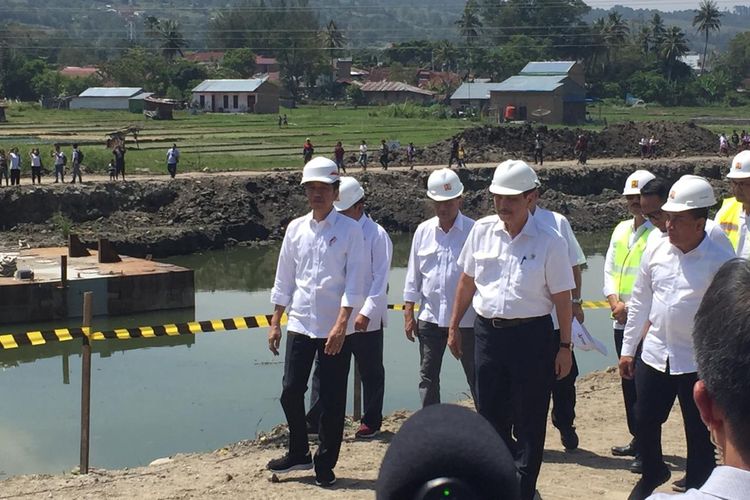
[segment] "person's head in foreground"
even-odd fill
[[[439,404],[425,407],[407,420],[393,439],[383,459],[376,485],[376,500],[413,500],[452,499],[471,500],[488,499],[515,500],[520,498],[519,481],[514,461],[504,442],[486,420],[473,411],[456,405]]]
[[[710,432],[712,441],[723,456],[725,464],[750,471],[750,306],[750,261],[743,259],[734,259],[724,264],[717,273],[707,291],[696,315],[693,338],[699,377],[694,388],[694,398],[703,420]]]

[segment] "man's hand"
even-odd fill
[[[618,367],[619,367],[620,376],[624,379],[631,380],[634,378],[635,372],[635,362],[634,357],[630,356],[621,356],[620,358]]]
[[[583,324],[585,318],[583,309],[582,304],[578,304],[574,303],[572,305],[572,310],[573,316],[577,319],[579,323]]]
[[[346,322],[342,325],[337,322],[328,334],[324,350],[324,353],[328,355],[337,355],[341,350],[346,337]]]
[[[405,310],[404,314],[405,326],[405,332],[406,336],[409,341],[414,342],[415,337],[418,333],[418,324],[415,319],[413,310]]]
[[[567,348],[559,348],[555,361],[555,372],[557,380],[560,380],[564,378],[570,373],[572,365],[572,351]]]
[[[279,354],[278,350],[280,345],[281,337],[282,339],[281,329],[278,324],[271,324],[268,336],[269,350],[275,355]]]
[[[456,359],[461,359],[463,353],[461,347],[462,339],[462,335],[459,327],[450,326],[448,332],[448,339],[447,344],[451,352]]]
[[[355,320],[354,326],[356,332],[364,332],[368,331],[368,328],[370,320],[368,317],[361,314],[358,314]]]
[[[627,321],[627,313],[628,313],[626,305],[622,301],[618,301],[611,309],[613,318],[619,323],[624,325]]]

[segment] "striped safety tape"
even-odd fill
[[[132,328],[121,328],[103,331],[90,332],[90,328],[67,328],[0,335],[0,350],[5,350],[17,348],[24,346],[36,346],[54,342],[63,342],[82,338],[86,336],[93,341],[111,339],[151,338],[165,336],[172,336],[268,327],[272,317],[271,315],[258,315],[232,318],[200,321],[153,326],[144,326]],[[607,301],[584,301],[582,306],[586,309],[609,308]],[[400,311],[404,309],[404,304],[389,304],[388,309]],[[286,324],[288,318],[284,314],[281,323]]]

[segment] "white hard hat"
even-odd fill
[[[355,178],[345,176],[340,178],[339,195],[338,200],[334,202],[334,206],[337,211],[345,211],[351,207],[364,197],[365,193],[364,190],[360,184]]]
[[[681,212],[701,208],[713,207],[716,203],[716,199],[711,185],[705,178],[693,175],[684,175],[671,188],[667,202],[662,206],[662,210],[669,212]]]
[[[517,160],[506,160],[498,165],[495,170],[489,190],[494,194],[505,195],[517,195],[539,187],[539,181],[536,172],[527,164],[523,161]]]
[[[637,170],[630,175],[627,179],[623,191],[623,195],[640,195],[640,189],[648,182],[656,178],[655,175],[645,170]]]
[[[304,166],[301,184],[304,184],[308,182],[321,182],[331,184],[339,180],[339,176],[338,169],[335,163],[331,160],[321,156],[319,156],[312,159]]]
[[[750,178],[750,150],[745,150],[740,152],[733,158],[727,178],[735,179]]]
[[[444,168],[430,173],[427,183],[427,196],[433,200],[438,201],[447,201],[461,196],[464,190],[464,186],[456,173],[448,168]]]

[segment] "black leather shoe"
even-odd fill
[[[560,432],[561,442],[566,450],[574,450],[578,448],[579,442],[579,438],[574,427],[572,427],[565,429],[561,429]]]
[[[631,463],[628,468],[631,473],[638,474],[642,474],[642,461],[640,457],[636,456],[634,460]]]
[[[686,492],[687,489],[686,484],[686,476],[683,476],[683,477],[677,480],[672,483],[672,490],[676,492]]]
[[[656,488],[668,481],[671,476],[671,471],[665,466],[654,477],[647,477],[643,476],[636,484],[629,496],[627,500],[644,500],[651,495]]]
[[[632,439],[631,442],[624,446],[614,446],[610,449],[613,456],[636,456],[636,452],[635,445]]]

